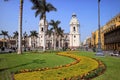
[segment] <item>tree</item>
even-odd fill
[[[61,29],[61,27],[58,28],[58,32],[59,42],[59,50],[61,48],[60,43],[61,40],[63,36],[64,30]]]
[[[19,29],[18,34],[19,32],[18,39],[18,54],[22,54],[22,21],[23,9],[23,1],[25,0],[20,0],[20,8],[19,21]],[[3,0],[6,1],[10,1],[8,0]]]
[[[22,54],[22,21],[23,9],[23,0],[20,0],[20,8],[19,21],[19,29],[18,34],[19,32],[18,39],[18,54]]]
[[[28,36],[26,32],[23,33],[24,43],[24,51],[26,51],[26,47],[27,39]]]
[[[53,33],[52,29],[48,29],[46,33],[46,36],[47,34],[49,38],[52,37],[52,44],[53,42]],[[49,50],[50,48],[50,44],[51,44],[49,40],[48,45]]]
[[[36,10],[35,15],[36,18],[39,14],[40,15],[40,19],[44,19],[44,25],[45,27],[46,16],[46,12],[55,11],[56,11],[56,8],[51,4],[46,2],[46,0],[31,0],[31,1],[33,4],[32,10]],[[46,42],[45,44],[46,39],[45,38],[45,33],[44,35],[44,42],[43,51],[45,51],[45,46]],[[45,29],[44,30],[43,28],[44,32],[46,32]]]
[[[53,30],[54,40],[54,50],[56,50],[56,43],[58,32],[58,26],[60,23],[60,21],[56,20],[58,21],[50,20],[52,21],[48,24],[52,26],[51,30]]]
[[[35,48],[36,42],[35,43],[35,38],[39,37],[38,36],[38,33],[34,30],[32,31],[30,31],[30,35],[33,48]]]
[[[3,47],[5,47],[5,36],[10,37],[8,35],[8,31],[4,31],[2,30],[0,35],[3,35]]]
[[[47,34],[50,38],[53,32],[52,29],[48,29],[46,33],[46,36]]]
[[[18,31],[13,32],[13,35],[14,33],[13,38],[17,39],[16,40],[16,46],[18,49]]]

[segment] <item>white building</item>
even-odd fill
[[[79,48],[80,46],[80,31],[79,33],[80,24],[77,18],[76,14],[73,14],[71,19],[70,22],[70,32],[68,33],[64,33],[64,37],[60,38],[62,39],[57,39],[56,43],[56,47],[59,48],[65,47],[70,48]],[[45,27],[44,25],[44,21],[42,18],[39,23],[39,35],[37,36],[39,36],[36,41],[37,41],[36,44],[37,42],[36,46],[39,47],[43,48],[45,44],[46,48],[53,48],[54,44],[53,35],[50,36],[50,38],[47,34],[46,36],[46,32],[48,28],[48,23],[49,22],[45,21]],[[32,43],[31,45],[32,41],[31,43],[32,40],[29,41],[30,45],[28,46],[32,47]]]
[[[80,47],[80,34],[79,29],[80,25],[78,20],[76,14],[74,14],[73,13],[72,18],[70,22],[70,31],[69,35],[70,39],[68,40],[70,40],[70,44],[69,47],[71,48],[75,48]]]

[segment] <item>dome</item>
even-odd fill
[[[79,22],[75,13],[72,14],[72,19],[70,20],[70,24],[79,24]]]
[[[73,12],[72,17],[76,17],[76,14],[74,13]]]
[[[44,23],[44,19],[41,19],[39,23],[39,25],[42,25],[43,27]],[[45,25],[48,25],[48,23],[49,22],[45,21]]]

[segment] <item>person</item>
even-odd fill
[[[120,51],[118,51],[119,56],[120,55]]]
[[[5,49],[5,47],[3,47],[2,46],[1,51],[4,51]]]
[[[94,46],[93,48],[93,52],[96,52],[96,48]]]
[[[86,51],[88,51],[88,47],[86,47]]]
[[[116,50],[114,48],[113,54],[116,54]]]

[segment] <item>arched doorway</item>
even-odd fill
[[[49,41],[48,43],[48,49],[52,48],[51,47],[51,43]]]
[[[65,47],[67,50],[68,46],[68,42],[65,42]]]
[[[58,49],[59,45],[59,41],[56,41],[56,46]]]

